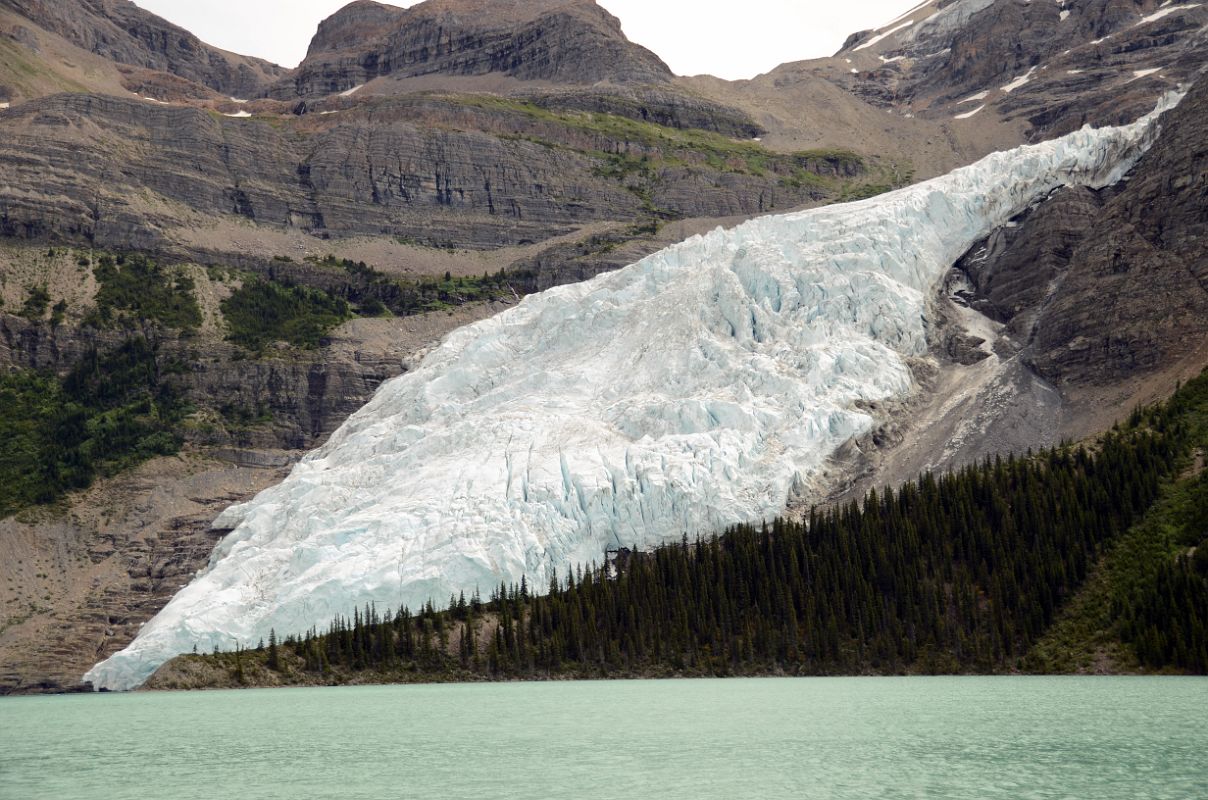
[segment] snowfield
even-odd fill
[[[1055,141],[1001,153],[937,179],[865,201],[756,220],[687,240],[615,273],[530,297],[503,314],[455,331],[411,373],[389,382],[281,484],[222,514],[215,527],[233,529],[192,583],[180,591],[129,646],[85,675],[97,688],[137,688],[161,663],[196,646],[201,653],[304,630],[369,603],[392,608],[444,602],[454,593],[527,579],[535,587],[618,546],[641,548],[776,516],[793,496],[815,491],[830,453],[874,424],[856,403],[907,395],[913,390],[907,359],[926,354],[926,309],[936,283],[972,244],[1062,184],[1108,185],[1129,170],[1151,140],[1157,112],[1128,127],[1080,131]]]

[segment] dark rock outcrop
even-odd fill
[[[1164,371],[1208,345],[1208,82],[1201,80],[1178,107],[1166,115],[1157,141],[1124,182],[1099,192],[1082,189],[1063,190],[972,250],[957,266],[971,277],[981,297],[1025,347],[1026,358],[1041,376],[1064,388],[1106,388]]]

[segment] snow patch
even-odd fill
[[[1020,88],[1030,82],[1032,76],[1037,69],[1034,65],[1027,73],[1014,79],[1009,83],[1001,87],[1001,90],[1006,93],[1010,93]]]
[[[954,118],[958,120],[969,119],[984,109],[986,105],[981,105],[971,111],[955,115]]]
[[[237,104],[246,104],[250,101],[246,99],[242,99],[234,97],[229,97],[229,100]]]
[[[1067,70],[1067,74],[1072,75],[1078,75],[1083,74],[1084,70],[1080,69],[1071,69]]]
[[[252,116],[252,114],[246,111],[240,111],[233,113],[225,113],[224,116],[232,118],[248,118]]]
[[[339,93],[339,97],[349,97],[353,95],[359,91],[365,85],[361,84],[353,87],[345,91]]]
[[[1059,21],[1064,21],[1070,17],[1071,12],[1067,10],[1062,10],[1059,14]]]
[[[1160,72],[1161,68],[1147,68],[1149,69],[1135,70],[1133,73],[1133,78],[1129,79],[1128,83],[1147,77],[1156,73]]]
[[[0,102],[0,110],[10,109],[10,103],[8,102]]]
[[[988,90],[984,90],[957,102],[957,106],[963,104],[976,101],[985,100],[988,96],[989,92]]]
[[[1133,27],[1141,26],[1161,19],[1171,14],[1200,7],[1203,4],[1197,3],[1172,6],[1163,5],[1159,10],[1139,20]]]
[[[233,530],[214,551],[209,565],[150,622],[126,649],[93,668],[85,678],[98,687],[127,690],[139,685],[165,660],[196,647],[202,651],[308,629],[370,602],[395,608],[527,578],[536,587],[619,546],[642,548],[780,514],[792,496],[816,497],[828,458],[844,442],[869,432],[875,421],[856,404],[905,396],[914,390],[908,359],[927,353],[926,307],[933,292],[953,262],[979,240],[1060,185],[1111,185],[1135,163],[1151,140],[1154,114],[1127,127],[1081,130],[1059,139],[996,154],[948,175],[867,200],[760,219],[686,240],[614,273],[537,294],[495,317],[455,331],[414,370],[387,383],[319,449],[302,460],[284,482],[221,514],[214,527]]]
[[[936,0],[925,0],[925,1],[899,16],[888,22],[884,27],[893,25],[911,16],[932,4]]]
[[[914,24],[913,20],[909,20],[873,37],[866,42],[854,48],[853,53],[870,47],[890,36]]]

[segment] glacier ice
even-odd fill
[[[215,550],[209,565],[144,627],[134,642],[84,676],[99,688],[137,687],[163,662],[196,646],[202,651],[308,629],[368,603],[396,609],[521,579],[544,585],[552,571],[600,560],[610,548],[647,546],[779,514],[794,493],[808,493],[834,449],[874,424],[855,404],[908,394],[913,388],[907,358],[926,353],[926,308],[935,282],[974,242],[1062,184],[1108,185],[1123,176],[1151,141],[1157,112],[1129,126],[1079,131],[1054,141],[1000,153],[943,177],[865,201],[756,220],[687,240],[617,272],[526,298],[518,307],[453,333],[412,372],[388,382],[319,449],[300,462],[284,482],[223,513],[215,526],[234,529]]]

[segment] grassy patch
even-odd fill
[[[643,149],[652,167],[682,164],[700,164],[716,171],[763,176],[770,172],[790,176],[800,171],[826,173],[830,176],[853,175],[867,171],[870,165],[867,160],[855,152],[838,148],[820,149],[783,154],[770,151],[756,141],[733,139],[711,131],[688,128],[675,128],[608,113],[569,111],[556,112],[513,98],[472,95],[453,98],[458,104],[522,115],[531,120],[594,135],[625,146],[621,152],[598,152],[604,163],[597,174],[609,177],[625,178],[629,173],[626,162],[641,159]],[[547,146],[556,146],[550,142],[540,141]]]

